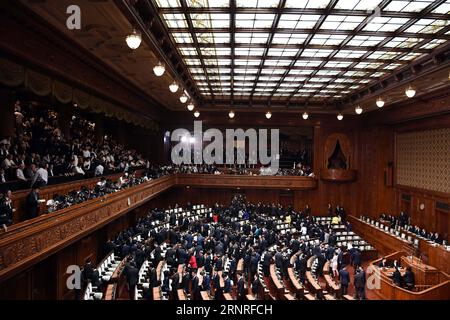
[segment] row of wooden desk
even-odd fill
[[[387,255],[399,251],[406,251],[405,248],[411,248],[413,244],[410,242],[378,228],[353,216],[349,216],[348,220],[352,225],[355,232],[361,234],[370,243],[383,255]],[[419,250],[422,256],[425,257],[426,263],[450,275],[450,251],[446,250],[444,246],[440,245],[436,245],[419,238]]]
[[[378,272],[380,281],[380,286],[374,289],[377,295],[384,299],[395,300],[418,300],[441,299],[450,299],[450,277],[447,275],[450,270],[450,252],[442,246],[437,246],[420,239],[419,244],[420,255],[428,258],[426,264],[418,258],[410,257],[413,246],[411,242],[372,225],[353,216],[349,216],[348,220],[352,225],[355,232],[359,234],[370,243],[389,261],[398,260],[404,266],[410,266],[415,274],[416,282],[418,286],[416,291],[410,291],[395,285],[390,277],[392,272],[386,269],[378,268],[381,258],[372,262],[373,268],[372,272]]]

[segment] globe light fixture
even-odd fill
[[[195,111],[194,116],[196,118],[198,118],[200,116],[200,112],[199,111]]]
[[[181,103],[185,104],[188,100],[188,99],[187,95],[183,93],[180,97],[179,99]]]
[[[265,116],[266,116],[267,119],[271,119],[272,115],[270,111],[268,111]]]
[[[154,74],[159,77],[160,77],[165,73],[165,69],[164,65],[160,62],[153,68]]]
[[[138,49],[142,41],[142,37],[141,32],[135,29],[133,29],[133,32],[129,35],[126,38],[126,42],[130,49],[134,50]]]
[[[232,119],[236,116],[235,115],[234,111],[231,110],[228,115],[229,115],[229,118]]]
[[[187,109],[190,111],[193,111],[195,107],[193,103],[192,102],[187,105]]]
[[[385,101],[380,97],[379,97],[376,102],[376,104],[378,108],[382,108],[385,104]]]
[[[355,108],[356,115],[357,114],[359,115],[362,114],[363,110],[359,105]]]
[[[303,119],[306,120],[309,118],[309,114],[306,112],[305,111],[302,115]]]
[[[416,92],[416,91],[412,86],[408,86],[406,90],[405,91],[406,96],[409,98],[413,98],[415,96]]]
[[[169,89],[172,93],[176,93],[179,89],[179,86],[175,80],[173,83],[169,85]]]
[[[337,115],[337,119],[340,121],[343,120],[344,116],[343,117],[342,113],[340,113]]]

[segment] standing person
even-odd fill
[[[238,275],[237,286],[237,300],[244,300],[246,295],[245,288],[245,281],[243,276],[240,272]]]
[[[335,252],[332,259],[331,260],[331,266],[333,274],[333,277],[337,278],[339,274],[338,267],[338,254],[339,253]]]
[[[38,217],[39,213],[39,188],[33,188],[31,192],[27,195],[25,204],[27,220],[32,219]]]
[[[364,300],[366,299],[365,294],[365,285],[366,283],[365,274],[364,270],[360,267],[358,269],[357,267],[357,272],[354,278],[355,294],[355,298],[358,299]]]
[[[126,275],[128,287],[129,290],[130,300],[134,300],[136,286],[138,282],[139,276],[139,272],[134,262],[133,261],[127,269],[126,274]]]
[[[346,269],[346,266],[343,266],[339,273],[341,288],[341,294],[342,296],[347,295],[348,290],[348,286],[350,282],[350,277],[349,273]]]

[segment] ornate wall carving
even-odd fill
[[[412,187],[447,193],[450,193],[450,128],[443,129],[398,133],[396,137],[397,177],[397,184]]]

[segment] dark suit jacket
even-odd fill
[[[342,268],[339,272],[340,280],[341,285],[348,286],[348,285],[350,282],[350,276],[348,271],[343,269]]]
[[[33,191],[29,193],[26,199],[25,205],[28,219],[32,219],[38,216],[39,208],[39,204],[38,200],[39,196],[34,192]]]
[[[358,272],[354,277],[354,284],[355,288],[363,288],[365,287],[365,283],[366,281],[364,272]]]
[[[127,271],[126,275],[127,281],[130,287],[136,286],[138,282],[138,274],[139,272],[137,268],[133,266],[130,266]]]
[[[237,292],[238,296],[240,296],[241,297],[245,295],[245,283],[244,278],[242,278],[238,280],[237,285]]]

